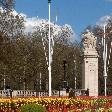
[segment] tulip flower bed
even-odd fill
[[[20,112],[20,108],[22,105],[36,103],[34,104],[38,104],[44,106],[46,108],[47,112],[97,112],[95,111],[100,112],[112,112],[112,97],[82,97],[71,98],[63,97],[62,98],[56,97],[49,97],[47,98],[11,98],[13,99],[8,98],[10,99],[6,98],[8,99],[2,98],[0,100],[0,112]]]

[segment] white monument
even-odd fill
[[[96,43],[97,39],[91,32],[87,30],[82,36],[83,36],[82,42],[83,44],[83,57],[82,72],[82,89],[86,89],[85,90],[89,89],[89,96],[98,96],[98,54],[96,48]]]

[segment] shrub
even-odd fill
[[[27,104],[22,106],[21,106],[20,110],[22,111],[20,112],[46,112],[45,106],[44,108],[42,105],[34,104]]]

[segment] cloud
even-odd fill
[[[97,25],[98,25],[102,27],[105,25],[107,25],[109,19],[111,19],[112,17],[108,15],[101,17],[96,24]]]
[[[37,19],[36,17],[28,18],[26,16],[25,21],[25,32],[33,32],[34,31],[34,27],[39,25],[38,17]]]
[[[25,27],[24,33],[25,32],[26,33],[30,33],[34,32],[36,27],[38,27],[44,30],[46,30],[46,25],[50,24],[48,23],[50,22],[46,19],[42,19],[37,17],[30,17],[32,18],[27,17],[27,15],[23,13],[18,14],[15,10],[12,12],[14,15],[14,16],[18,15],[23,17],[25,21],[24,23]],[[56,24],[52,22],[51,21],[51,26],[52,26],[54,30],[53,31],[53,36],[57,37],[58,35],[62,30],[62,27],[64,31],[65,30],[71,34],[69,40],[75,41],[73,40],[76,39],[76,35],[73,30],[71,26],[67,24],[66,24],[62,26]]]
[[[25,28],[24,31],[26,34],[29,33],[31,33],[35,31],[36,29],[37,31],[36,26],[39,30],[46,31],[48,30],[48,26],[49,22],[48,19],[43,19],[36,17],[30,17],[32,18],[27,17],[27,15],[23,13],[19,13],[15,10],[14,9],[11,13],[15,18],[17,15],[21,17],[23,17],[25,22],[24,23]],[[54,22],[51,22],[51,26],[53,29],[53,35],[51,36],[55,37],[59,37],[60,34],[64,31],[64,32],[68,32],[68,35],[67,35],[70,41],[71,39],[73,41],[75,37],[76,40],[76,35],[73,30],[71,26],[67,24],[63,25],[63,26],[55,24]],[[3,12],[7,10],[4,10],[1,6],[0,8],[0,12]]]

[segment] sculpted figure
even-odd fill
[[[83,38],[82,40],[83,44],[83,48],[85,49],[86,48],[95,48],[96,46],[96,37],[92,34],[94,33],[91,33],[88,29],[86,32],[82,34]]]

